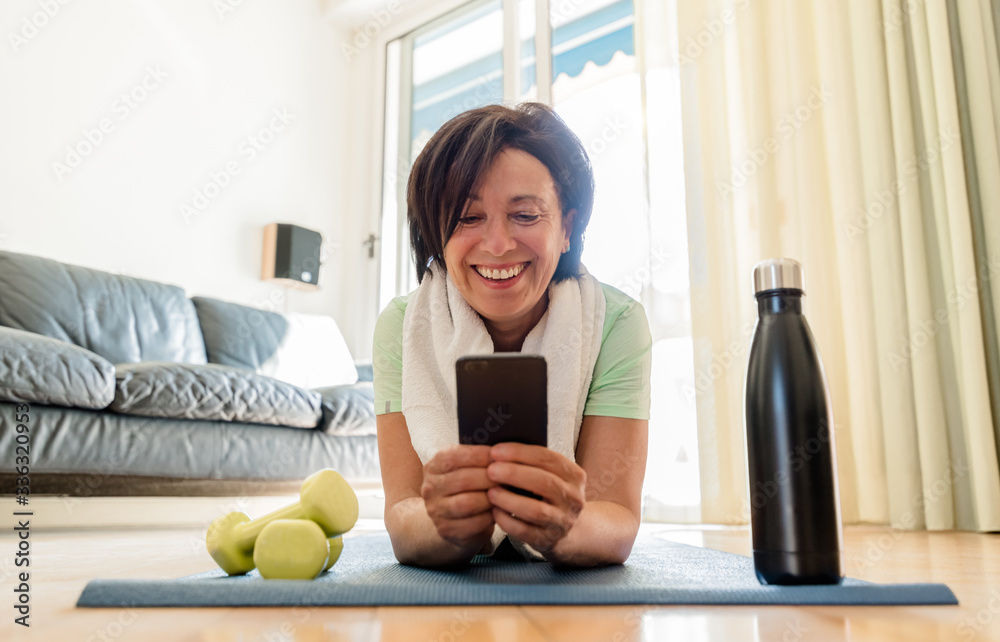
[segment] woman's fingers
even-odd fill
[[[494,521],[491,511],[460,519],[452,519],[435,522],[436,527],[441,538],[459,546],[465,546],[471,541],[487,539],[492,532]]]
[[[537,526],[545,526],[552,523],[556,523],[561,527],[569,527],[582,510],[582,504],[570,505],[563,505],[555,504],[525,496],[502,487],[498,486],[485,493],[491,506],[511,515],[525,523]]]
[[[424,467],[424,478],[421,490],[427,511],[442,538],[457,544],[464,544],[487,536],[494,523],[542,552],[553,548],[572,528],[585,504],[586,474],[580,466],[554,451],[538,446],[508,443],[492,447],[459,445],[438,452]],[[533,493],[537,497],[529,497],[510,491],[504,485]]]
[[[494,524],[491,505],[486,491],[496,484],[489,479],[486,471],[490,461],[490,448],[485,446],[458,445],[439,451],[423,468],[423,479],[421,490],[425,508],[441,538],[463,548],[470,544],[481,545],[482,540],[490,538]]]
[[[586,502],[585,488],[586,474],[581,467],[556,452],[541,447],[518,444],[503,444],[493,447],[493,461],[487,469],[489,479],[499,485],[488,490],[487,496],[494,507],[492,518],[504,531],[524,541],[540,552],[551,550],[573,527]],[[513,492],[504,486],[517,488],[533,493],[542,499],[536,499]]]
[[[476,445],[456,445],[440,451],[424,466],[425,474],[445,474],[461,468],[477,467],[484,468],[491,462],[491,447]]]
[[[447,519],[462,519],[472,516],[490,512],[493,507],[486,492],[468,492],[439,498],[427,505],[428,511],[432,518]]]
[[[467,469],[460,469],[447,474],[425,474],[421,489],[421,493],[425,500],[433,496],[440,496],[445,497],[472,491],[486,491],[496,483],[489,479],[486,468],[469,468]]]
[[[577,514],[564,511],[543,502],[522,496],[498,487],[490,491],[490,498],[493,503],[492,519],[507,533],[524,541],[540,552],[544,552],[554,547],[570,530],[576,522]]]
[[[583,468],[557,452],[546,447],[509,442],[493,446],[489,454],[491,461],[518,463],[548,471],[554,475],[572,485],[586,485],[586,473]]]
[[[489,448],[482,446],[455,446],[439,452],[425,465],[421,493],[425,500],[440,496],[449,496],[465,492],[486,490],[493,485],[485,472],[489,462]]]
[[[495,462],[486,470],[489,480],[495,484],[507,486],[530,492],[539,497],[542,501],[577,514],[582,509],[584,501],[584,492],[582,487],[576,486],[545,470],[526,465],[507,462]]]

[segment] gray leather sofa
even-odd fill
[[[379,478],[370,369],[347,363],[349,377],[340,384],[310,389],[272,376],[276,355],[287,355],[291,317],[209,298],[190,298],[176,286],[64,264],[49,259],[0,251],[0,450],[13,465],[17,447],[29,435],[30,489],[33,494],[105,495],[222,494],[286,492],[318,468],[333,467],[351,481]],[[0,477],[0,492],[11,495],[19,484],[15,468],[6,464]],[[328,358],[325,353],[303,355],[301,341],[293,363]]]

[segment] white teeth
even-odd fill
[[[503,269],[491,269],[480,266],[476,266],[477,272],[484,277],[493,280],[505,280],[516,276],[524,269],[524,264],[520,264]]]

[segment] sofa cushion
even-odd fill
[[[320,394],[244,370],[213,364],[200,365],[156,362],[137,363],[116,365],[116,391],[110,408],[118,413],[154,417],[220,420],[267,424],[301,428],[315,428],[322,416]]]
[[[357,381],[358,373],[345,340],[334,319],[324,315],[294,314],[281,314],[205,297],[192,297],[202,329],[209,362],[251,370],[305,388],[315,388],[351,384]]]
[[[16,253],[0,251],[0,325],[33,332],[65,341],[87,349],[114,363],[146,361],[206,362],[204,343],[193,305],[181,288],[156,282],[64,264],[48,259]]]
[[[115,381],[114,366],[99,355],[69,343],[34,333],[0,326],[0,401],[36,403],[93,409],[106,408],[114,397]]]
[[[373,383],[361,381],[355,384],[320,388],[314,390],[322,396],[322,418],[319,428],[327,434],[345,436],[361,436],[377,434],[374,407]]]

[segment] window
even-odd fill
[[[652,382],[653,398],[644,508],[647,518],[698,522],[699,489],[694,401],[684,391],[693,389],[692,352],[678,90],[678,79],[651,73],[642,78],[635,43],[635,12],[632,0],[506,0],[470,3],[390,43],[387,53],[386,166],[383,204],[380,309],[393,297],[416,288],[405,220],[405,182],[409,167],[433,132],[452,116],[483,104],[536,100],[551,104],[582,140],[593,163],[597,187],[593,217],[587,231],[583,262],[598,279],[622,290],[643,302],[654,337]],[[662,112],[662,117],[645,118],[650,107]]]

